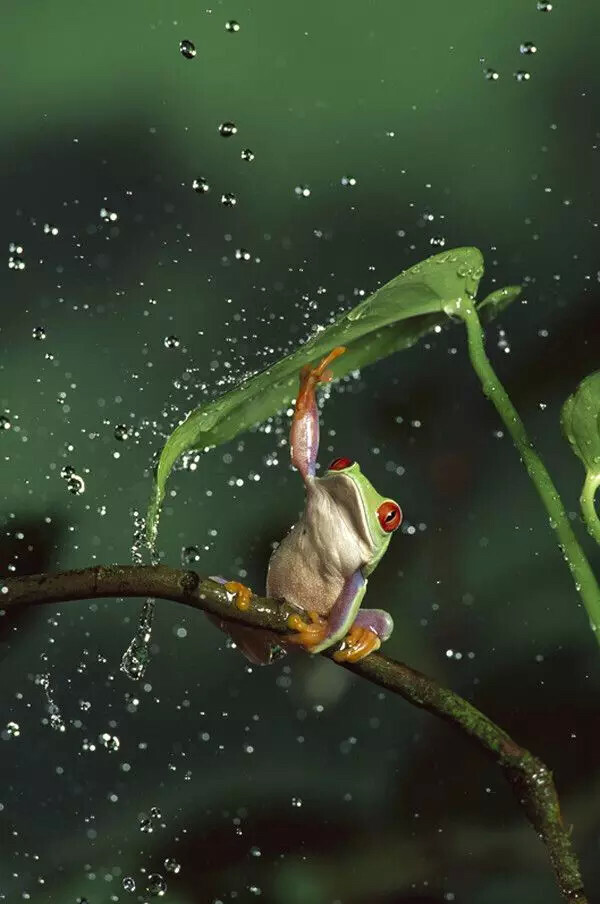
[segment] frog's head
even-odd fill
[[[361,525],[362,531],[369,539],[372,550],[371,556],[362,571],[367,575],[374,569],[387,549],[392,534],[402,523],[402,511],[396,502],[379,494],[361,471],[359,464],[347,458],[338,458],[332,461],[322,479],[332,485],[339,482],[340,488],[345,487],[345,505],[352,510],[353,522]]]

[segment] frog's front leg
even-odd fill
[[[331,373],[327,369],[330,364],[346,350],[342,347],[336,347],[314,367],[308,365],[302,368],[300,375],[300,386],[296,400],[290,435],[291,456],[292,464],[297,468],[305,482],[314,477],[315,473],[319,442],[319,422],[315,391],[316,387],[319,383],[328,382],[331,378]]]

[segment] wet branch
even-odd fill
[[[341,664],[353,673],[403,697],[412,704],[428,711],[450,723],[472,739],[499,765],[514,791],[529,820],[547,849],[561,895],[570,904],[588,904],[577,858],[573,849],[569,832],[563,825],[557,793],[551,773],[544,763],[517,743],[503,730],[463,698],[412,668],[376,653],[355,664]],[[281,633],[288,633],[287,619],[292,611],[287,605],[265,598],[253,597],[251,609],[238,611],[231,596],[220,585],[193,572],[176,570],[163,566],[115,566],[99,566],[62,573],[0,578],[0,609],[11,610],[20,605],[48,604],[105,597],[154,597],[166,599],[208,612],[220,618]]]

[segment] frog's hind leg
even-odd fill
[[[377,609],[365,609],[359,611],[340,649],[334,653],[334,659],[339,662],[356,662],[364,658],[380,648],[381,642],[387,640],[393,631],[393,620],[390,614],[383,610]]]

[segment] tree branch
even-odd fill
[[[358,663],[341,665],[355,674],[401,696],[409,702],[449,722],[477,743],[501,768],[531,823],[547,849],[561,894],[569,904],[587,904],[579,864],[571,843],[570,835],[563,825],[557,793],[551,773],[543,762],[518,744],[503,730],[462,697],[408,666],[376,653]],[[254,596],[250,610],[241,611],[235,607],[233,597],[222,586],[191,571],[181,571],[162,566],[115,566],[99,566],[62,573],[0,578],[0,608],[11,611],[21,605],[47,604],[104,597],[156,597],[166,599],[208,612],[221,619],[267,629],[281,634],[289,633],[287,620],[292,611],[286,604]]]

